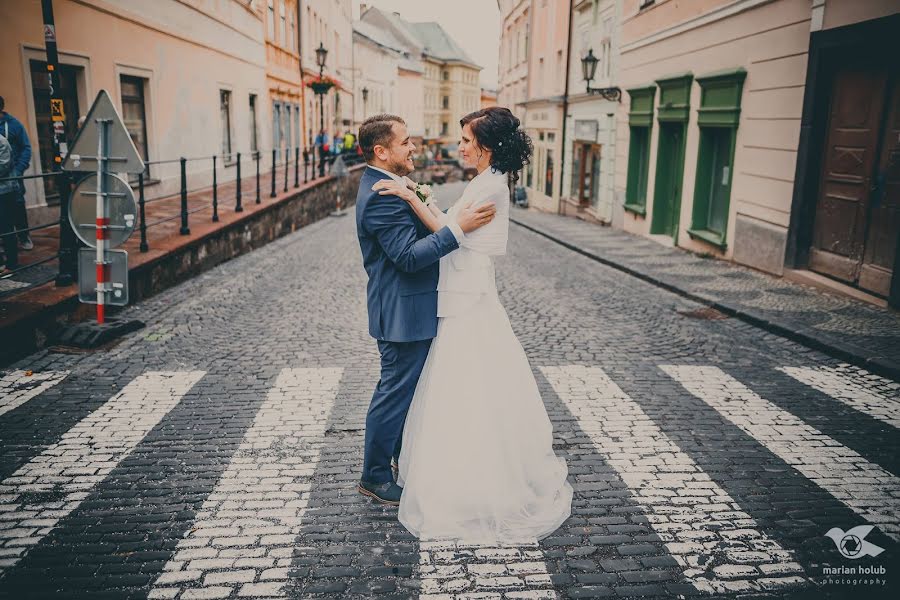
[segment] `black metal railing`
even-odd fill
[[[242,167],[246,157],[239,152],[230,154],[177,158],[147,161],[147,165],[179,164],[179,190],[150,198],[146,197],[147,182],[143,173],[131,185],[136,188],[139,221],[137,228],[140,237],[139,250],[143,253],[149,251],[148,230],[168,222],[180,220],[179,235],[190,235],[190,216],[211,209],[211,222],[219,222],[221,210],[219,194],[234,185],[234,213],[244,212],[243,199],[245,180],[242,176]],[[59,221],[21,229],[13,227],[11,231],[0,232],[0,249],[5,236],[18,236],[24,233],[59,227],[59,244],[56,254],[33,261],[0,275],[0,280],[10,278],[26,270],[59,259],[59,272],[56,278],[57,285],[67,285],[73,283],[77,277],[75,256],[79,243],[71,230],[68,217],[69,192],[74,183],[89,173],[53,172],[42,174],[0,178],[0,182],[15,180],[19,181],[55,177],[61,191]],[[294,189],[321,178],[321,167],[325,166],[324,177],[330,176],[331,168],[338,155],[328,153],[322,154],[315,148],[276,148],[271,150],[271,167],[267,173],[261,170],[262,151],[250,152],[250,160],[255,164],[254,175],[255,183],[250,186],[255,192],[255,204],[261,204],[261,185],[264,177],[270,176],[270,198],[277,197],[277,178],[281,169],[283,177],[282,193],[288,193],[290,172],[293,167],[293,185]],[[179,209],[177,213],[147,222],[146,205],[179,198]],[[363,157],[353,150],[340,154],[348,166],[363,163]],[[211,199],[189,208],[190,196],[211,190]],[[210,178],[209,182],[188,190],[188,176]],[[219,168],[227,169],[234,168],[234,178],[223,183],[219,179]],[[189,174],[188,165],[202,164],[209,161],[212,169],[211,174],[197,169]]]

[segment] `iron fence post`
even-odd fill
[[[181,187],[181,222],[180,235],[189,235],[190,231],[188,224],[187,186],[186,165],[187,159],[181,156],[180,161]]]
[[[147,230],[145,208],[145,197],[144,176],[142,172],[139,176],[139,206],[140,228],[140,252],[144,253],[149,251],[149,246],[147,240]]]
[[[237,151],[236,156],[236,201],[235,212],[243,212],[242,199],[241,163],[241,153]]]

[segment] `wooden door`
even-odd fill
[[[677,232],[678,220],[680,207],[684,151],[684,123],[661,123],[660,127],[657,158],[656,163],[656,174],[651,229],[651,233],[668,235],[674,238]]]
[[[601,149],[600,145],[588,144],[582,144],[579,148],[578,153],[579,159],[578,186],[577,195],[578,201],[581,206],[586,206],[596,203],[595,192],[597,181]]]
[[[872,181],[878,145],[887,76],[885,69],[860,67],[840,67],[835,74],[832,92],[830,114],[817,203],[809,265],[811,269],[853,284],[858,281],[864,256]]]
[[[892,274],[900,244],[900,73],[894,73],[889,83],[889,91],[873,184],[871,188],[870,212],[865,240],[865,248],[859,278],[859,287],[886,297],[890,294]]]

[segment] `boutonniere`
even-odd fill
[[[434,195],[431,186],[423,184],[417,184],[415,189],[415,193],[424,204],[429,204]]]

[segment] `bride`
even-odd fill
[[[552,428],[524,350],[515,335],[496,291],[493,257],[506,254],[509,212],[507,173],[516,173],[528,162],[533,148],[529,136],[519,129],[520,122],[507,108],[493,107],[472,113],[460,120],[463,131],[459,152],[464,161],[478,172],[456,204],[444,215],[429,198],[424,202],[411,188],[387,179],[375,185],[382,195],[394,194],[404,199],[428,228],[436,232],[467,203],[495,202],[497,213],[492,223],[465,235],[460,248],[441,259],[438,289],[438,330],[425,363],[404,425],[397,483],[403,487],[398,519],[411,533],[422,540],[453,540],[469,543],[529,543],[553,533],[570,516],[573,491],[567,480],[567,463],[553,453]]]

